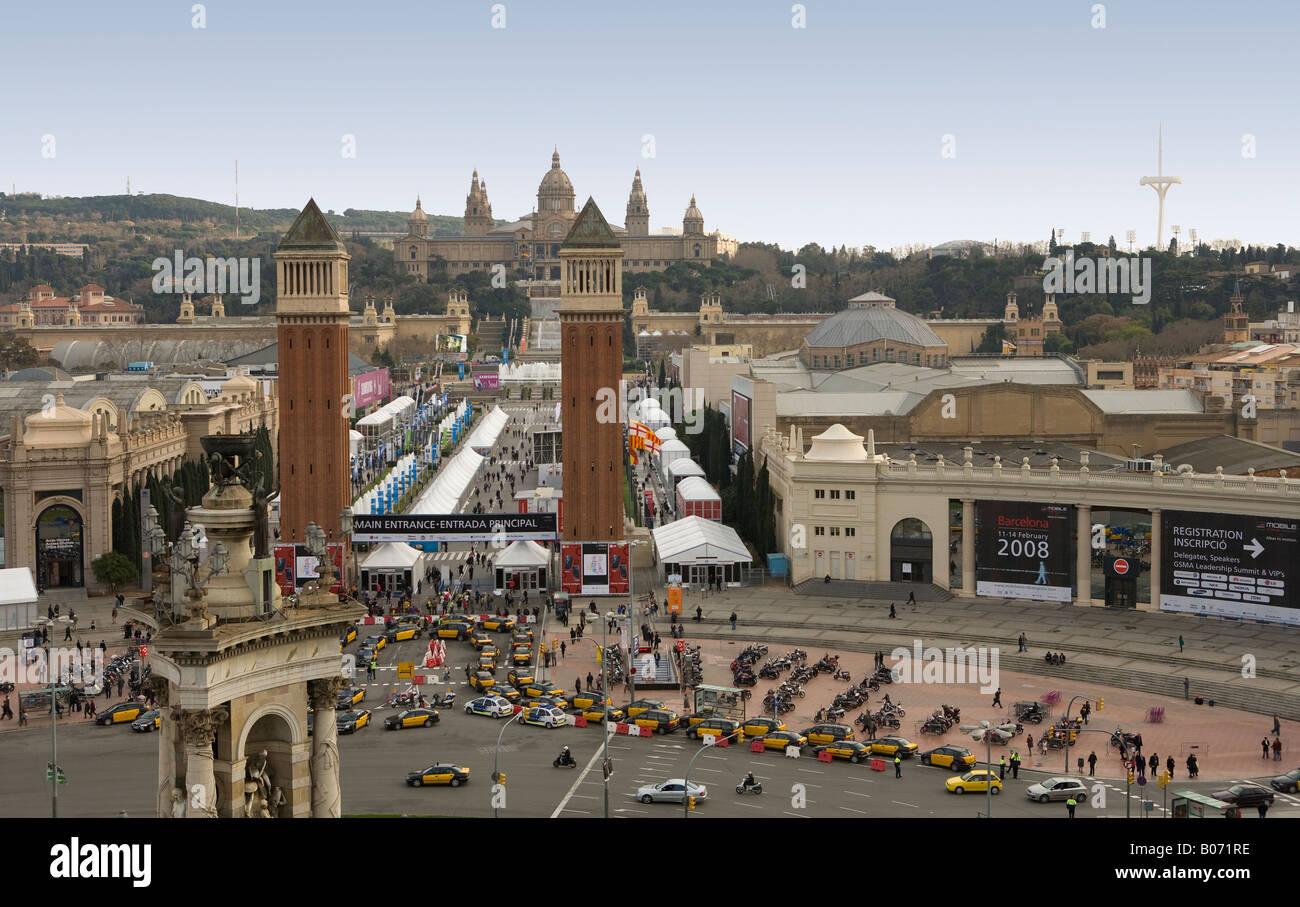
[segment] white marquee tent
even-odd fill
[[[31,568],[16,568],[0,569],[0,630],[25,630],[35,626],[38,595]]]
[[[752,559],[746,547],[734,529],[724,524],[695,516],[688,516],[655,528],[652,532],[657,558],[664,568],[664,577],[679,572],[685,582],[695,585],[705,585],[720,578],[731,585],[739,585],[741,565],[751,563]]]

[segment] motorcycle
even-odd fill
[[[847,682],[851,682],[851,676],[849,671],[842,669],[834,671],[833,679]]]
[[[571,755],[561,753],[553,762],[553,767],[569,768],[573,768],[577,766],[577,761],[573,759]]]
[[[736,785],[736,793],[744,795],[747,791],[758,795],[762,793],[762,782],[757,782],[750,784],[747,780],[743,780],[742,782]]]
[[[445,708],[449,708],[454,705],[456,698],[456,691],[448,690],[443,696],[439,704],[440,707]]]

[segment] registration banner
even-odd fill
[[[1063,602],[1072,601],[1071,574],[1071,536],[1075,511],[1071,505],[1004,501],[977,501],[976,594],[981,596]]]
[[[557,533],[557,514],[539,513],[417,515],[412,514],[356,515],[353,519],[352,541],[357,542],[490,542],[496,540],[508,542],[522,540],[553,541]]]
[[[1218,513],[1162,511],[1160,610],[1216,615],[1300,625],[1300,597],[1296,590],[1297,574],[1300,570],[1300,524],[1294,519]]]
[[[561,545],[561,587],[562,591],[571,595],[576,595],[582,593],[582,545],[569,543]]]
[[[609,593],[614,595],[623,594],[629,594],[630,588],[629,569],[629,544],[609,544]]]

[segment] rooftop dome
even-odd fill
[[[863,445],[863,437],[855,434],[839,423],[835,423],[823,433],[812,438],[812,444],[805,456],[809,460],[836,461],[865,461],[869,459],[867,451]]]
[[[688,208],[684,215],[684,219],[697,220],[703,221],[703,216],[697,206],[695,197],[692,195]]]
[[[416,221],[427,222],[428,219],[426,214],[422,209],[420,198],[417,195],[417,202],[415,208],[410,216],[409,220]]]
[[[880,340],[888,340],[922,347],[945,346],[944,342],[922,319],[887,304],[858,304],[850,307],[820,322],[804,339],[808,348],[843,348]]]
[[[574,191],[570,179],[560,166],[560,159],[558,153],[558,146],[552,154],[551,167],[543,177],[539,185],[538,195],[563,195],[572,196]]]

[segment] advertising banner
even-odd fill
[[[474,386],[476,390],[497,390],[499,387],[499,375],[495,374],[475,374],[473,377]]]
[[[280,589],[282,595],[290,595],[294,593],[296,586],[296,560],[295,545],[273,545],[273,553],[275,564],[275,580]]]
[[[561,549],[561,588],[563,592],[573,595],[580,594],[582,590],[582,544],[562,544]]]
[[[737,456],[741,456],[751,448],[751,418],[752,402],[749,397],[732,390],[732,412],[731,417],[733,449]]]
[[[630,589],[629,572],[630,568],[629,557],[630,549],[628,544],[610,544],[609,549],[609,593],[614,595],[621,594],[628,594]]]
[[[557,515],[552,513],[476,514],[425,515],[409,514],[360,515],[354,516],[352,538],[353,542],[489,542],[495,539],[508,542],[518,540],[553,541],[557,532]]]
[[[1162,512],[1160,610],[1219,615],[1300,625],[1300,598],[1294,584],[1300,571],[1300,520],[1271,517],[1182,511]]]
[[[1069,505],[1005,501],[977,501],[976,594],[981,596],[1063,602],[1072,601],[1071,573],[1074,508]]]
[[[299,590],[308,582],[319,578],[317,558],[308,554],[304,544],[293,546],[295,553],[295,578],[296,586]],[[340,543],[330,543],[326,546],[328,552],[334,563],[335,571],[335,580],[331,587],[330,591],[337,594],[342,592],[343,564],[344,545]],[[277,574],[279,571],[277,556]]]
[[[358,375],[353,380],[353,387],[354,407],[358,411],[387,399],[390,393],[391,382],[389,370],[385,367]]]

